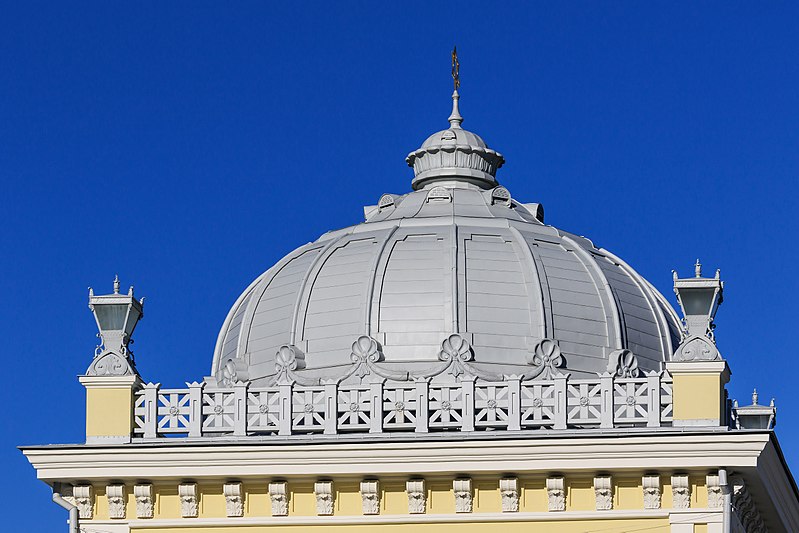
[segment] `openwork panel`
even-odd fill
[[[369,387],[353,387],[351,388],[338,390],[337,413],[337,426],[340,431],[368,431],[371,423],[371,406],[370,391]]]
[[[324,430],[326,395],[323,387],[310,387],[292,391],[292,430],[299,433],[308,432],[321,432]]]
[[[234,423],[235,398],[232,390],[229,389],[225,390],[207,390],[202,393],[202,429],[203,433],[217,433],[232,432]]]
[[[566,390],[567,406],[567,421],[568,425],[583,426],[597,425],[601,423],[602,400],[602,389],[601,384],[597,381],[584,381],[572,381],[568,383]]]
[[[419,416],[418,409],[418,401],[416,397],[416,390],[414,385],[398,385],[394,386],[385,386],[383,390],[383,426],[384,430],[415,430],[417,417]]]
[[[507,383],[481,383],[476,386],[475,391],[474,409],[475,413],[475,426],[478,428],[502,428],[507,427],[510,408],[510,397],[509,388]]]
[[[438,430],[445,429],[459,429],[463,421],[463,412],[464,408],[463,393],[460,385],[445,385],[441,386],[431,386],[429,390],[429,428]]]
[[[146,398],[143,391],[139,391],[135,394],[134,403],[134,434],[139,435],[144,433],[144,429],[146,417]]]
[[[521,387],[521,426],[527,428],[531,428],[550,427],[554,425],[555,421],[556,398],[554,381],[550,381],[541,380],[531,382],[523,383]]]
[[[673,383],[671,378],[663,377],[660,382],[660,398],[661,420],[663,422],[672,422],[673,418]]]
[[[270,389],[252,389],[248,392],[247,399],[247,428],[249,432],[260,433],[272,433],[278,430],[280,415],[280,398],[277,388]]]
[[[645,424],[648,418],[649,406],[649,388],[646,380],[638,379],[616,379],[614,382],[614,396],[613,400],[614,410],[614,422],[618,424],[631,425],[644,423]]]
[[[163,389],[158,392],[158,398],[156,410],[157,430],[159,434],[188,434],[191,420],[191,407],[190,394],[187,389]]]

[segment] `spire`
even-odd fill
[[[452,53],[452,74],[454,89],[452,96],[453,103],[452,112],[448,120],[450,122],[451,128],[456,128],[460,129],[463,119],[459,111],[459,95],[458,90],[460,86],[459,69],[459,63],[457,55],[457,48],[454,46]]]

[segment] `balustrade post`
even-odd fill
[[[461,377],[461,384],[462,408],[462,418],[461,431],[474,431],[475,427],[475,376],[470,377]]]
[[[236,436],[247,436],[247,394],[249,382],[239,382],[234,383],[234,429],[233,434]]]
[[[383,391],[385,380],[380,380],[370,384],[370,404],[371,408],[370,419],[370,433],[382,433],[383,415]]]
[[[646,373],[647,383],[648,413],[647,427],[661,427],[661,419],[660,392],[661,386],[660,381],[661,377],[659,372],[651,371]]]
[[[278,385],[279,397],[279,414],[278,435],[291,435],[292,431],[292,417],[293,413],[292,402],[292,383],[282,383]]]
[[[429,381],[424,378],[416,379],[415,385],[416,401],[417,410],[416,411],[416,423],[415,432],[420,433],[428,433],[429,413]]]
[[[149,383],[144,386],[144,432],[143,436],[147,439],[153,439],[157,437],[157,418],[158,396],[158,391],[161,384],[155,383]]]
[[[202,410],[203,400],[202,396],[205,383],[192,382],[187,384],[189,388],[189,428],[188,437],[198,437],[202,435],[202,421],[203,417]]]
[[[338,382],[335,380],[324,381],[324,423],[323,434],[337,434],[338,400],[337,396],[338,392]]]
[[[614,375],[609,373],[604,373],[599,375],[600,379],[601,397],[601,407],[600,428],[612,428],[614,425],[614,412],[615,408],[614,403]]]
[[[508,402],[508,430],[521,430],[521,376],[511,375],[507,381],[508,390],[507,394]]]
[[[553,429],[567,429],[567,415],[568,411],[567,398],[567,382],[569,375],[567,374],[560,374],[553,377],[554,383],[554,424]]]

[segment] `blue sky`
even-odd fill
[[[230,306],[249,282],[289,251],[329,230],[361,221],[363,204],[374,204],[383,192],[408,192],[412,175],[403,160],[429,134],[446,126],[450,103],[449,52],[456,42],[461,58],[461,108],[465,123],[508,159],[497,177],[519,201],[544,203],[549,224],[586,236],[624,258],[673,301],[670,269],[689,275],[698,256],[710,271],[721,267],[726,299],[718,314],[717,340],[733,371],[730,395],[747,403],[753,387],[780,407],[778,433],[790,464],[799,469],[799,410],[796,406],[797,195],[799,191],[799,7],[796,3],[686,2],[430,3],[216,3],[202,2],[82,3],[5,2],[0,17],[0,213],[0,292],[4,301],[0,331],[7,375],[3,387],[7,418],[0,432],[0,458],[19,513],[10,514],[9,530],[54,531],[64,527],[65,513],[49,502],[49,491],[14,445],[82,441],[84,393],[76,378],[89,365],[96,341],[94,322],[86,306],[88,285],[106,293],[115,274],[147,298],[144,318],[135,335],[138,366],[145,379],[176,386],[208,375],[216,336]]]

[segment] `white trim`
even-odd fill
[[[473,475],[478,473],[585,470],[593,472],[604,470],[611,471],[713,469],[722,464],[730,468],[754,468],[770,436],[765,433],[720,432],[708,434],[665,434],[604,438],[542,438],[459,441],[374,441],[322,443],[264,442],[243,444],[191,445],[184,443],[153,445],[88,446],[27,448],[22,450],[43,480],[133,478],[158,480],[208,477],[235,478],[336,475],[347,476],[367,472],[372,475],[406,475],[410,472],[451,475],[466,472]]]
[[[723,513],[721,509],[701,508],[691,508],[693,509],[675,510],[671,510],[669,514],[669,524],[700,524],[723,523]]]
[[[113,376],[87,376],[83,375],[78,377],[79,382],[87,388],[100,389],[106,389],[111,388],[115,389],[124,388],[132,388],[142,383],[138,375]]]
[[[222,518],[162,519],[130,520],[127,524],[133,529],[179,527],[183,528],[198,527],[270,526],[281,525],[300,526],[377,524],[390,524],[472,522],[534,522],[584,520],[657,519],[669,517],[668,510],[612,510],[610,511],[589,511],[543,512],[448,514],[421,514],[330,516],[247,517],[231,519]],[[86,527],[114,524],[110,521],[91,521]]]
[[[730,371],[726,361],[721,360],[719,361],[678,361],[680,362],[671,361],[666,363],[666,368],[673,376],[675,373],[682,374],[706,374],[711,373],[726,374],[729,380]]]

